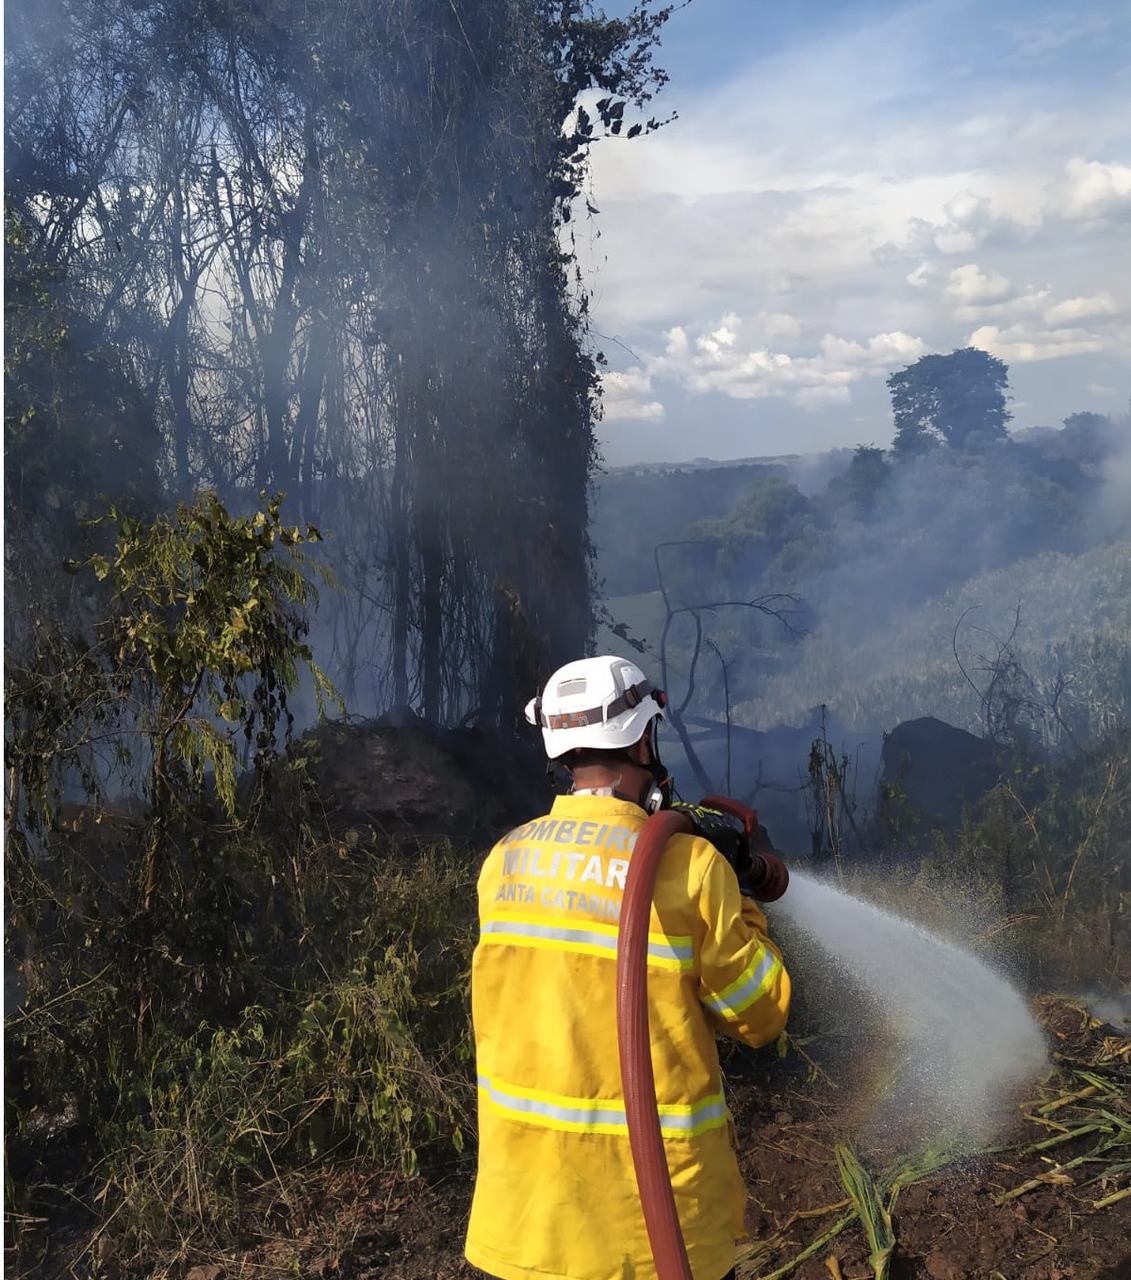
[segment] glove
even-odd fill
[[[775,901],[785,893],[789,880],[788,868],[777,856],[766,828],[758,823],[756,812],[725,798],[709,797],[701,805],[677,802],[671,807],[686,814],[694,825],[696,833],[709,841],[730,864],[735,871],[742,894],[761,902]],[[732,817],[743,822],[742,829],[733,826]]]
[[[734,869],[740,880],[751,868],[750,841],[744,830],[736,828],[723,812],[703,805],[695,805],[682,801],[673,803],[672,808],[681,812],[691,819],[695,830],[695,834],[709,841]]]

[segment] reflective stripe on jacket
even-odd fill
[[[558,796],[551,813],[509,833],[487,856],[479,880],[480,939],[473,959],[472,994],[479,1095],[479,1164],[465,1254],[474,1265],[503,1280],[649,1280],[655,1277],[628,1142],[616,1037],[615,978],[618,921],[625,876],[645,812],[630,802],[599,796]],[[670,841],[661,861],[649,927],[648,976],[652,1052],[662,1134],[695,1280],[718,1280],[733,1267],[745,1199],[723,1093],[714,1033],[717,1028],[756,1047],[775,1038],[784,1026],[790,995],[789,980],[757,904],[741,897],[733,870],[707,841],[682,835]]]

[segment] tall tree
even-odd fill
[[[856,519],[866,521],[874,518],[882,496],[891,482],[891,469],[883,450],[874,446],[861,444],[856,447],[846,471],[830,479],[826,496],[832,508],[842,510]]]
[[[95,550],[104,540],[90,522],[100,503],[113,502],[128,511],[143,512],[161,500],[156,461],[162,444],[149,407],[121,353],[100,343],[86,320],[72,307],[70,282],[61,269],[47,265],[23,216],[7,206],[5,232],[4,470],[5,554],[5,642],[11,658],[26,656],[34,627],[53,614],[75,624],[74,607],[84,603],[70,578],[59,573],[64,561]]]
[[[263,488],[286,490],[289,508],[336,534],[326,545],[346,593],[324,604],[318,634],[335,678],[361,708],[408,701],[436,720],[513,715],[521,685],[585,644],[592,618],[586,494],[595,463],[596,359],[569,235],[592,144],[658,128],[656,120],[626,122],[666,80],[651,59],[669,9],[641,0],[615,20],[584,0],[375,0],[262,0],[51,0],[52,22],[27,0],[8,7],[8,191],[45,263],[66,270],[77,305],[101,345],[116,352],[149,404],[162,439],[161,470],[170,496],[206,484],[239,508]],[[577,104],[591,90],[603,95],[587,110]]]
[[[893,447],[896,456],[908,456],[940,443],[959,449],[1007,437],[1006,425],[1012,416],[1006,406],[1008,395],[1008,369],[1003,361],[978,348],[966,347],[945,355],[929,354],[887,379],[896,429]]]

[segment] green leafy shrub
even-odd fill
[[[404,850],[365,836],[350,848],[307,827],[300,840],[282,844],[266,829],[257,836],[212,833],[228,860],[223,912],[198,922],[216,950],[200,948],[191,918],[161,932],[162,963],[155,967],[161,1010],[138,1048],[133,989],[114,962],[115,930],[94,934],[88,948],[71,938],[75,958],[64,979],[27,1004],[6,1023],[9,1200],[26,1212],[39,1214],[55,1202],[55,1186],[70,1186],[80,1203],[109,1216],[109,1232],[128,1256],[192,1256],[219,1239],[256,1233],[294,1212],[319,1172],[356,1157],[413,1171],[428,1151],[462,1151],[473,1103],[467,976],[474,936],[474,869],[464,853],[449,846]]]
[[[259,995],[272,1003],[248,1006],[222,1026],[203,1023],[185,1037],[161,1023],[147,1040],[142,1059],[123,1076],[119,1103],[99,1127],[93,1189],[130,1256],[204,1256],[210,1244],[271,1231],[301,1212],[320,1171],[357,1158],[414,1172],[428,1151],[462,1151],[474,1100],[469,1074],[471,1049],[465,978],[472,942],[470,908],[454,918],[418,920],[402,929],[389,930],[392,912],[411,922],[417,892],[412,866],[403,860],[396,871],[372,880],[369,897],[318,947],[319,965],[300,964],[285,988],[262,983]],[[448,850],[426,855],[423,879],[444,890],[448,901],[472,903],[468,873]],[[329,971],[320,984],[313,981],[316,967]]]
[[[473,872],[465,851],[445,844],[418,850],[357,830],[341,841],[320,818],[301,743],[287,745],[288,699],[305,665],[328,695],[305,642],[307,604],[314,600],[296,551],[315,532],[286,527],[276,499],[251,517],[233,517],[207,496],[149,524],[116,515],[116,550],[89,565],[111,586],[109,610],[91,638],[43,630],[38,663],[8,670],[7,951],[24,989],[5,1020],[7,1187],[14,1245],[25,1264],[59,1217],[86,1219],[122,1263],[203,1257],[211,1243],[261,1230],[298,1211],[311,1182],[334,1165],[356,1157],[414,1169],[429,1150],[462,1150],[472,1096],[467,986],[474,918]],[[106,801],[106,752],[117,767],[145,777],[142,801],[131,807]],[[236,778],[241,738],[251,767],[246,786]],[[91,803],[62,803],[77,783]]]

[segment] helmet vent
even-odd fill
[[[583,678],[575,678],[560,682],[557,687],[557,693],[559,697],[568,697],[580,695],[585,693],[587,688],[587,679]]]

